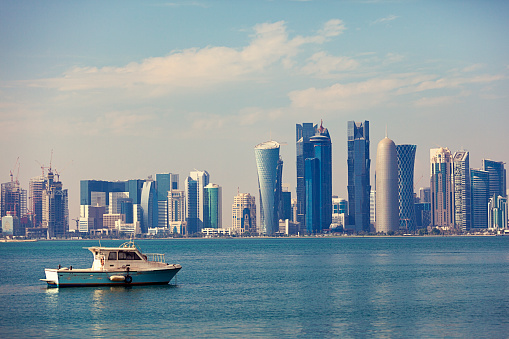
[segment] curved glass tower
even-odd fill
[[[257,167],[260,198],[260,226],[259,233],[264,234],[271,235],[279,231],[279,226],[278,208],[279,206],[282,188],[281,182],[282,178],[282,171],[283,161],[281,160],[279,152],[280,148],[280,144],[274,141],[268,141],[255,146],[255,155]]]
[[[403,144],[405,145],[396,145],[398,168],[398,185],[399,207],[399,227],[408,229],[413,232],[416,228],[414,198],[414,166],[416,149],[416,145]]]
[[[390,231],[397,231],[399,228],[399,214],[398,191],[398,167],[396,146],[392,140],[387,137],[380,141],[377,148],[376,167],[376,231],[387,233]]]

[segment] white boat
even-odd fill
[[[77,269],[71,266],[62,268],[60,267],[55,269],[47,268],[45,270],[46,279],[40,279],[48,284],[49,287],[99,286],[114,286],[168,284],[182,267],[180,264],[169,264],[165,263],[164,254],[143,254],[137,246],[131,240],[118,247],[91,247],[87,248],[94,254],[94,260],[91,268]]]

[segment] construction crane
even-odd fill
[[[14,183],[19,184],[18,178],[19,176],[20,163],[19,162],[19,158],[18,156],[15,164],[13,168],[10,172],[11,182],[16,182]],[[14,181],[13,173],[16,169],[17,166],[17,171],[16,178]]]

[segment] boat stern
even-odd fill
[[[45,269],[45,274],[46,278],[44,279],[40,279],[40,280],[45,282],[49,285],[47,286],[55,286],[55,287],[59,285],[58,274],[58,270],[56,269]]]

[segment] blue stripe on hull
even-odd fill
[[[47,282],[49,287],[68,287],[91,286],[118,286],[141,285],[145,285],[168,284],[181,268],[177,268],[175,269],[150,271],[132,271],[128,273],[124,271],[118,272],[96,272],[92,271],[84,272],[72,271],[58,272],[58,283]],[[115,276],[126,276],[127,274],[132,278],[132,282],[129,284],[123,281],[111,281],[108,277]]]

